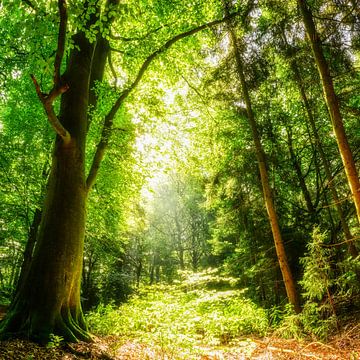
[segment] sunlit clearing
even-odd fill
[[[165,107],[167,114],[162,113],[159,117],[148,115],[147,109],[143,108],[137,109],[132,121],[139,126],[139,133],[136,140],[135,145],[138,169],[146,179],[141,192],[142,198],[145,203],[150,203],[154,197],[168,181],[168,174],[175,171],[180,164],[186,164],[189,153],[192,153],[192,147],[191,132],[196,126],[196,119],[201,115],[198,111],[190,109],[184,113],[177,107],[177,98],[186,98],[189,89],[186,83],[175,89],[167,89],[162,83],[161,87],[165,91],[161,99]]]

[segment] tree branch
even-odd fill
[[[205,24],[204,24],[175,36],[167,41],[163,46],[156,50],[147,57],[140,68],[134,80],[120,95],[109,112],[105,117],[100,140],[98,144],[86,182],[87,191],[90,191],[96,180],[97,175],[107,147],[109,138],[112,128],[114,119],[117,112],[125,100],[133,90],[134,90],[141,80],[144,74],[154,59],[167,50],[178,41],[184,38],[195,34],[203,30],[225,22],[225,21],[235,17],[240,13],[236,12],[222,18]]]
[[[117,53],[125,54],[125,52],[119,49],[118,49],[111,47],[110,46],[110,50],[114,52],[119,52]]]
[[[22,0],[22,2],[29,6],[32,10],[37,11],[37,10],[33,3],[29,0]]]
[[[49,121],[56,133],[61,137],[66,145],[71,139],[70,134],[63,126],[56,115],[53,107],[53,103],[56,98],[68,90],[68,85],[62,83],[61,76],[61,65],[64,53],[66,36],[67,17],[66,4],[65,0],[58,0],[58,4],[60,20],[58,36],[58,41],[54,65],[53,86],[49,94],[43,93],[34,75],[30,74],[38,96],[43,105]]]
[[[53,102],[57,96],[67,91],[68,87],[67,85],[57,89],[57,93],[53,92],[48,95],[42,93],[39,85],[34,75],[31,75],[37,94],[39,98],[42,103],[46,113],[49,121],[51,125],[57,134],[62,138],[65,143],[69,142],[71,138],[69,133],[63,126],[60,122],[54,111],[53,106]]]
[[[61,80],[60,70],[65,48],[66,33],[67,23],[67,15],[66,4],[65,0],[58,0],[58,4],[60,19],[59,29],[58,36],[58,42],[56,54],[54,64],[54,87],[59,87]]]
[[[145,34],[142,36],[128,38],[128,37],[117,36],[110,33],[110,39],[114,40],[118,40],[126,42],[137,41],[145,40],[147,38],[151,35],[166,27],[168,27],[172,25],[173,24],[165,24],[149,31]]]

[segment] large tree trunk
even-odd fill
[[[94,46],[88,42],[83,32],[74,36],[75,48],[71,54],[64,80],[69,86],[69,90],[62,96],[61,103],[60,121],[72,137],[67,145],[58,136],[55,143],[52,165],[40,228],[33,259],[27,276],[20,286],[19,291],[0,329],[3,337],[23,336],[39,342],[47,342],[51,334],[62,336],[66,341],[91,340],[84,321],[80,301],[80,288],[82,267],[85,221],[86,188],[85,183],[85,143],[87,127],[87,114],[90,72]]]
[[[311,12],[307,5],[305,0],[298,0],[306,30],[312,49],[316,64],[321,78],[324,95],[332,122],[333,129],[337,142],[339,150],[345,170],[347,178],[355,204],[357,215],[360,222],[360,184],[358,175],[355,164],[345,131],[341,114],[338,100],[335,92],[333,83],[328,64],[323,53],[320,39],[315,27]]]
[[[260,174],[265,204],[268,215],[271,228],[277,256],[287,295],[289,301],[293,306],[295,311],[299,313],[301,310],[298,296],[295,284],[288,261],[279,226],[277,214],[275,208],[272,192],[269,181],[265,154],[260,139],[255,118],[253,111],[250,97],[244,73],[244,68],[235,33],[230,22],[228,20],[228,28],[235,56],[237,71],[241,85],[242,94],[246,106],[247,116],[251,130],[255,146],[256,155]],[[225,6],[226,12],[228,17],[228,8]]]

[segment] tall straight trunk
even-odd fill
[[[299,70],[295,60],[292,60],[291,64],[291,68],[294,75],[294,78],[299,89],[300,93],[311,129],[313,136],[314,136],[316,148],[318,149],[321,161],[323,165],[325,173],[333,200],[345,237],[347,241],[348,247],[349,252],[353,258],[357,257],[358,251],[354,243],[354,239],[352,235],[345,217],[338,194],[333,182],[333,177],[331,171],[330,163],[325,153],[320,136],[318,132],[312,110],[306,93],[304,84]]]
[[[176,235],[175,233],[174,235],[175,246],[177,253],[179,262],[179,266],[181,270],[185,270],[185,258],[184,260],[185,255],[185,251],[183,242],[182,237],[182,228],[179,221],[178,216],[176,211],[175,216]]]
[[[325,99],[330,115],[335,136],[344,167],[355,205],[358,219],[360,222],[360,183],[356,167],[344,128],[342,116],[340,110],[339,103],[335,92],[333,83],[328,64],[322,50],[321,41],[316,29],[311,12],[307,5],[306,0],[297,0],[302,14],[303,20],[313,53],[322,84]]]
[[[141,260],[140,260],[138,264],[135,266],[136,280],[136,287],[139,288],[141,276],[142,272],[143,264]]]
[[[260,139],[254,114],[252,109],[252,105],[244,73],[244,68],[235,33],[230,23],[228,21],[228,26],[236,61],[237,71],[241,85],[242,93],[246,107],[248,120],[250,125],[255,146],[256,155],[258,163],[265,203],[273,236],[277,256],[287,295],[289,301],[293,306],[296,312],[301,312],[299,299],[294,281],[287,257],[279,226],[278,219],[274,204],[272,192],[269,181],[265,155]]]
[[[63,336],[66,341],[91,340],[84,321],[80,301],[80,287],[82,267],[85,220],[86,191],[85,182],[85,143],[87,127],[87,117],[89,82],[94,45],[90,43],[82,32],[74,36],[75,47],[71,54],[63,80],[69,85],[69,90],[62,95],[61,102],[60,121],[70,133],[72,139],[66,144],[58,135],[55,144],[52,165],[38,237],[32,262],[26,279],[22,283],[9,311],[0,328],[2,337],[17,336],[24,336],[39,342],[47,342],[51,334]]]

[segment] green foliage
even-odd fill
[[[63,343],[64,339],[63,337],[57,335],[51,334],[50,335],[50,339],[46,346],[47,348],[51,349],[55,349],[59,347]]]
[[[302,281],[300,282],[304,290],[304,298],[311,300],[320,300],[325,296],[327,291],[332,284],[331,273],[331,257],[332,253],[331,249],[324,246],[324,242],[326,238],[327,233],[320,233],[319,229],[315,228],[313,234],[312,239],[307,246],[308,251],[305,257],[300,260],[304,267],[304,272]]]
[[[265,311],[259,308],[243,295],[243,290],[208,290],[216,283],[228,283],[234,280],[218,277],[213,271],[200,273],[192,274],[183,282],[178,285],[160,285],[149,287],[142,287],[128,302],[117,309],[110,306],[99,306],[97,310],[89,314],[87,318],[91,330],[100,335],[116,334],[127,337],[136,338],[166,348],[176,347],[193,351],[202,344],[223,345],[230,343],[240,336],[253,335],[264,336],[268,329],[268,323]]]
[[[315,227],[311,241],[307,245],[308,253],[300,260],[304,267],[304,271],[303,278],[300,282],[304,290],[303,294],[305,301],[301,314],[296,315],[295,313],[287,311],[279,316],[275,313],[274,315],[281,320],[276,331],[282,336],[292,338],[302,338],[310,335],[315,338],[324,340],[337,330],[339,325],[339,321],[337,313],[337,307],[339,295],[348,285],[342,282],[343,275],[339,278],[334,275],[334,265],[332,260],[335,254],[333,247],[326,246],[327,233],[322,233]],[[351,273],[346,271],[348,278],[352,279]],[[349,288],[354,288],[353,284]],[[353,259],[350,263],[354,263]]]
[[[88,203],[82,293],[86,310],[99,303],[119,305],[140,284],[138,294],[118,310],[104,304],[89,316],[93,329],[101,333],[121,333],[170,346],[171,342],[190,348],[192,342],[228,343],[241,334],[265,334],[267,326],[266,317],[237,287],[242,287],[255,303],[267,307],[269,322],[282,336],[299,338],[310,334],[324,339],[336,326],[338,316],[359,307],[360,258],[349,257],[331,198],[329,183],[335,185],[351,231],[355,234],[358,228],[338,154],[314,62],[310,60],[310,49],[304,38],[295,0],[283,4],[268,0],[254,3],[247,19],[235,18],[233,24],[243,56],[246,77],[262,143],[291,268],[303,292],[304,306],[302,314],[296,316],[290,308],[281,306],[286,295],[283,286],[270,231],[251,136],[226,27],[221,25],[184,39],[162,54],[147,70],[141,82],[117,113],[107,152]],[[14,1],[0,3],[0,34],[2,49],[0,56],[0,303],[8,303],[15,287],[24,249],[35,210],[41,208],[53,135],[28,74],[35,73],[45,92],[51,87],[59,18],[56,1]],[[71,35],[83,29],[88,39],[95,41],[100,34],[110,42],[111,53],[102,82],[97,82],[94,87],[98,100],[96,107],[88,110],[91,121],[86,141],[86,174],[98,145],[104,118],[118,97],[134,78],[146,58],[172,37],[206,22],[222,18],[224,11],[221,1],[173,1],[157,0],[127,1],[105,10],[105,1],[68,1],[69,20],[66,54],[74,47]],[[344,2],[308,1],[317,15],[317,25],[339,98],[351,147],[356,150],[360,146],[359,125],[359,36],[355,16]],[[324,169],[293,70],[294,63],[298,69],[333,178],[325,180]],[[221,270],[222,274],[178,272],[179,268],[198,270],[210,264]],[[173,286],[144,287],[140,285],[162,281],[175,282]],[[85,25],[97,11],[97,3],[101,4],[102,12],[91,27]],[[302,179],[314,208],[313,214],[306,205]],[[233,1],[234,11],[241,10],[247,4]],[[316,230],[311,234],[314,224],[329,231]],[[334,15],[347,21],[333,21]]]
[[[328,304],[324,307],[320,306],[316,303],[312,302],[306,302],[301,313],[300,314],[296,314],[291,307],[285,307],[285,309],[280,311],[277,309],[269,312],[271,318],[276,318],[278,324],[274,326],[274,335],[290,339],[319,339],[324,341],[338,329],[338,318],[334,315],[323,316],[324,308],[327,313],[328,311]]]

